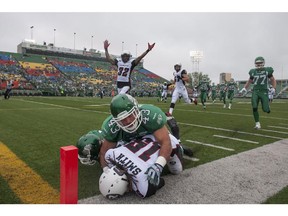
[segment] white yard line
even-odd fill
[[[175,111],[179,110],[177,111],[190,112],[196,112],[213,114],[225,115],[234,116],[248,117],[253,118],[253,116],[251,115],[240,114],[232,113],[214,112],[210,111],[206,109],[205,111],[201,110],[196,110],[192,109],[186,110],[188,109],[178,109]],[[288,119],[286,118],[271,117],[267,116],[261,116],[261,118],[274,119],[279,120],[283,120],[288,121]]]
[[[288,124],[284,123],[278,123],[281,125],[287,125],[288,127]]]
[[[213,136],[222,138],[227,139],[228,139],[244,142],[256,144],[259,144],[259,142],[257,142],[249,140],[242,139],[230,137],[218,135],[213,135]]]
[[[95,104],[91,105],[82,105],[85,106],[94,106],[92,107],[96,106],[94,107],[103,106],[110,106],[110,104]]]
[[[237,131],[229,129],[213,127],[209,126],[201,125],[192,124],[188,123],[178,122],[178,124],[186,125],[190,126],[203,128],[216,130],[230,132],[244,134],[255,136],[265,137],[275,139],[281,140],[286,138],[280,137],[270,136],[268,135],[253,133],[241,131]]]
[[[233,149],[224,147],[211,144],[204,143],[196,141],[190,140],[186,140],[187,142],[191,142],[192,143],[201,145],[206,146],[217,148],[229,151],[236,151]]]
[[[33,101],[20,99],[17,99],[17,100],[26,102],[31,103],[33,103],[38,104],[51,106],[63,108],[75,110],[87,112],[102,113],[106,114],[110,114],[109,112],[105,112],[93,110],[88,110],[77,108],[66,106],[53,104],[40,102]]]
[[[288,130],[288,128],[287,127],[273,126],[268,126],[266,127],[276,128]]]
[[[183,158],[189,160],[194,161],[195,162],[200,160],[200,159],[193,157],[191,157],[184,155]]]
[[[273,130],[266,129],[262,129],[260,130],[270,132],[282,134],[287,134],[288,136],[288,132],[277,131]]]

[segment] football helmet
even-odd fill
[[[231,82],[233,83],[234,82],[234,78],[231,78],[230,81]]]
[[[142,122],[142,114],[140,110],[139,111],[139,106],[137,100],[130,95],[128,94],[119,94],[112,99],[110,106],[110,110],[114,120],[119,127],[125,131],[129,133],[133,133],[134,132],[138,129]]]
[[[263,68],[265,64],[265,59],[262,57],[260,56],[256,58],[255,61],[255,67],[258,68]]]
[[[167,85],[167,82],[164,82],[164,85]]]
[[[182,64],[180,63],[176,63],[174,66],[174,68],[177,72],[176,67],[177,66],[181,68],[177,71],[181,70]]]
[[[115,166],[113,166],[113,167],[105,169],[103,173],[101,175],[99,181],[99,189],[102,195],[107,198],[110,199],[115,199],[123,195],[127,191],[129,182],[126,174]]]
[[[101,131],[93,130],[95,131],[91,131],[79,138],[78,142],[77,142],[76,146],[78,149],[78,158],[81,163],[85,165],[93,165],[97,162],[100,149],[101,145],[103,141],[103,137],[101,133]]]
[[[125,50],[123,52],[122,50],[121,57],[122,61],[125,62],[129,61],[130,57],[132,56],[130,52],[131,51]]]

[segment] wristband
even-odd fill
[[[165,158],[163,156],[159,156],[156,161],[155,163],[157,163],[163,167],[165,166],[167,162]]]

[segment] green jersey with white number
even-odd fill
[[[112,115],[111,115],[103,122],[102,127],[103,135],[106,140],[111,142],[124,141],[128,142],[129,141],[133,139],[137,139],[142,137],[148,134],[152,134],[157,130],[163,127],[165,124],[167,120],[165,113],[159,108],[155,106],[146,104],[144,105],[140,105],[140,107],[139,108],[142,114],[142,122],[138,129],[133,133],[128,133],[122,130],[116,123],[113,119]]]
[[[227,85],[223,83],[224,84],[220,84],[219,87],[220,93],[226,92],[227,88]]]
[[[227,84],[227,88],[229,92],[234,92],[238,87],[236,82],[230,82]]]
[[[259,68],[252,69],[249,71],[250,79],[251,80],[253,80],[253,84],[254,84],[253,90],[268,90],[269,86],[268,83],[269,77],[270,79],[273,75],[274,70],[273,69],[272,67],[264,67],[262,68],[257,69]]]
[[[207,92],[210,88],[210,87],[208,82],[201,81],[198,86],[198,90],[199,88],[201,92]]]

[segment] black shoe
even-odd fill
[[[188,148],[189,147],[182,146],[183,148],[184,154],[190,157],[193,157],[193,153],[192,149]]]
[[[157,189],[158,189],[162,188],[165,184],[165,180],[162,178],[160,178],[160,182]]]

